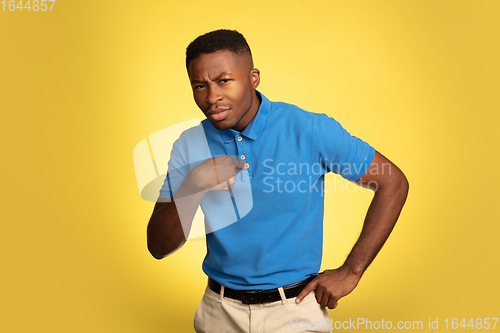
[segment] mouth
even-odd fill
[[[220,121],[225,119],[228,115],[231,109],[229,108],[227,109],[219,109],[208,111],[210,112],[206,116],[215,121]]]

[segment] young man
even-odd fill
[[[315,332],[331,332],[326,308],[335,309],[339,300],[355,288],[364,272],[380,250],[393,228],[406,199],[409,185],[403,172],[367,143],[349,134],[338,122],[324,114],[308,112],[287,103],[272,102],[256,89],[260,81],[260,71],[254,68],[250,49],[244,37],[236,31],[217,30],[198,37],[187,47],[186,64],[196,104],[207,117],[199,126],[185,131],[173,146],[168,174],[148,225],[148,248],[155,258],[160,259],[176,251],[185,243],[196,210],[201,204],[205,217],[207,252],[202,268],[209,278],[208,286],[196,312],[194,325],[197,332],[299,332],[312,330],[305,323],[318,323]],[[334,172],[357,184],[374,190],[375,194],[366,216],[361,234],[343,265],[338,268],[318,273],[322,258],[324,173]]]

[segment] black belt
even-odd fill
[[[224,297],[242,301],[243,304],[255,304],[272,302],[281,300],[281,297],[277,288],[268,290],[236,290],[225,287],[224,290]],[[302,281],[282,287],[286,298],[290,298],[297,297],[306,285],[316,277],[315,275]],[[217,294],[220,294],[221,286],[219,283],[210,278],[208,280],[208,287]]]

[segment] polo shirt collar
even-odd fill
[[[265,125],[267,116],[269,111],[271,107],[271,103],[263,94],[256,90],[256,95],[261,97],[259,108],[256,114],[252,120],[247,126],[241,133],[244,136],[252,140],[256,140],[259,136]],[[231,129],[227,129],[225,130],[221,130],[220,132],[222,140],[227,144],[233,141],[236,135],[240,134],[238,131]]]

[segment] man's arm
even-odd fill
[[[191,170],[172,197],[170,202],[162,202],[158,201],[155,206],[147,228],[147,241],[148,249],[155,259],[161,259],[173,253],[183,246],[186,241],[189,234],[194,216],[205,194],[210,190],[214,190],[229,191],[235,183],[236,169],[247,169],[248,165],[229,156],[225,155],[205,161],[195,168]]]
[[[147,243],[148,249],[154,258],[161,259],[173,253],[183,246],[186,241],[190,231],[193,218],[202,199],[206,191],[201,191],[190,195],[191,200],[185,202],[180,209],[181,213],[180,215],[173,197],[180,198],[186,196],[185,192],[192,188],[186,179],[179,189],[171,199],[171,202],[157,202],[155,206],[147,228]]]
[[[368,169],[355,183],[361,186],[372,189],[375,193],[368,210],[360,236],[343,265],[339,268],[322,272],[304,288],[295,301],[299,304],[305,296],[312,290],[316,289],[316,299],[321,306],[333,309],[337,307],[339,299],[349,294],[357,285],[362,275],[380,250],[390,234],[399,216],[408,194],[409,184],[403,172],[395,165],[376,150],[373,161]]]

